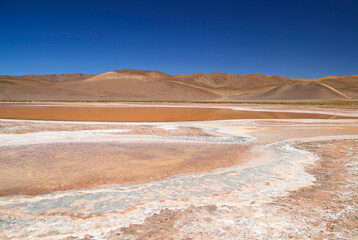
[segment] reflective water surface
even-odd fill
[[[141,107],[131,106],[125,107],[103,106],[81,106],[37,105],[15,104],[2,103],[0,106],[0,118],[13,119],[48,120],[83,121],[127,122],[159,122],[182,121],[224,120],[225,119],[344,119],[353,117],[345,117],[326,114],[304,113],[275,112],[271,111],[250,111],[236,110],[225,108],[177,107]]]

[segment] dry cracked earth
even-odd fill
[[[358,239],[358,119],[251,119],[181,122],[141,123],[111,123],[16,120],[1,119],[0,124],[0,239],[198,239]],[[358,108],[277,106],[243,106],[234,106],[243,110],[264,110],[316,113],[358,117]]]

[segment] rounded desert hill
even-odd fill
[[[115,79],[116,80],[130,80],[151,81],[163,81],[174,80],[174,77],[170,75],[157,71],[136,70],[130,69],[122,69],[124,70],[120,70],[108,72],[91,77],[85,80],[88,81],[94,81]]]
[[[80,81],[97,75],[95,74],[90,74],[76,73],[73,73],[69,74],[43,74],[45,75],[35,74],[19,76],[1,75],[0,76],[0,80],[3,79],[15,79],[34,80],[53,83],[59,82],[76,81]]]
[[[181,81],[192,84],[204,87],[216,89],[227,90],[231,91],[234,90],[238,92],[254,92],[259,91],[266,90],[279,85],[291,82],[291,80],[287,78],[279,76],[273,76],[257,74],[238,74],[216,73],[212,73],[208,74],[202,73],[197,73],[193,74],[177,75],[176,78]]]
[[[157,71],[149,71],[125,69],[124,70],[112,71],[94,76],[83,81],[60,83],[57,86],[66,89],[70,89],[86,93],[91,95],[93,99],[104,100],[133,100],[137,101],[146,100],[184,100],[212,100],[222,97],[204,89],[196,87],[186,86],[174,81],[176,80],[173,76]]]
[[[31,79],[19,78],[11,77],[13,78],[0,78],[0,100],[77,100],[78,96],[83,97],[83,93],[79,92],[69,89],[62,89],[57,87],[52,83],[45,81],[35,80]]]
[[[352,98],[358,98],[358,75],[352,75],[350,76],[333,76],[325,77],[318,79],[317,79],[319,83],[327,85],[339,91]]]
[[[344,95],[330,88],[319,83],[313,82],[297,82],[295,83],[287,84],[273,88],[273,89],[261,93],[251,94],[246,94],[235,97],[235,99],[250,100],[300,100],[307,99],[305,100],[322,99],[347,99]]]
[[[170,75],[157,71],[151,71],[126,69],[97,74],[63,74],[14,76],[0,75],[0,100],[89,100],[94,101],[98,100],[119,101],[222,101],[249,100],[268,100],[335,99],[358,98],[358,75],[346,76],[330,76],[317,79],[303,79],[255,74],[200,73],[179,75]]]

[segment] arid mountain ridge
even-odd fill
[[[4,75],[0,75],[0,79],[26,79],[43,81],[48,82],[55,82],[74,81],[78,81],[86,79],[96,75],[97,74],[89,74],[75,73],[73,74],[45,74],[41,75],[37,74],[27,75],[18,76]]]
[[[358,75],[346,76],[331,76],[315,79],[289,78],[257,74],[200,73],[177,75],[170,75],[157,71],[150,71],[126,69],[100,74],[83,74],[79,73],[69,74],[34,75],[14,76],[0,75],[0,100],[98,100],[121,101],[128,100],[138,101],[142,100],[146,101],[150,100],[157,101],[162,100],[175,101],[179,100],[190,101],[229,101],[252,100],[291,100],[344,99],[358,99]]]

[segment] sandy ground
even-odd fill
[[[116,123],[60,122],[20,120],[0,120],[0,193],[0,239],[358,239],[358,119],[306,119],[235,120],[159,123]],[[358,108],[275,106],[226,106],[222,107],[261,111],[272,110],[337,114],[341,116],[358,116]]]

